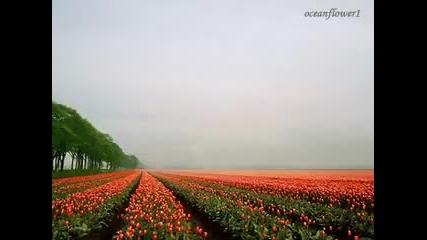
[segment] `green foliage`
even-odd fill
[[[64,158],[68,154],[72,156],[72,169],[79,170],[90,170],[95,171],[106,167],[111,170],[121,168],[133,169],[139,167],[139,160],[133,155],[129,155],[125,154],[118,144],[115,143],[111,136],[101,132],[94,127],[89,121],[81,117],[77,111],[64,105],[52,102],[52,170],[58,171],[63,171]]]

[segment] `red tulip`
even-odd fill
[[[276,226],[273,226],[272,229],[274,233],[275,231],[275,234],[278,230]]]

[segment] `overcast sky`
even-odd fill
[[[52,99],[76,109],[102,131],[109,133],[127,153],[133,153],[153,168],[322,168],[374,168],[374,2],[370,0],[298,1],[274,0],[217,0],[213,1],[195,0],[52,0]],[[332,8],[343,10],[360,11],[360,18],[304,18],[305,11],[328,11]]]

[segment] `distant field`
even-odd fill
[[[71,177],[86,176],[98,174],[105,173],[113,172],[113,170],[95,169],[97,170],[70,170],[56,171],[52,171],[52,179],[66,178]]]
[[[232,175],[257,176],[268,176],[272,177],[277,176],[296,176],[300,177],[309,176],[332,176],[355,177],[374,177],[374,170],[163,170],[163,172],[179,173],[188,174],[209,174]]]

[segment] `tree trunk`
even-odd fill
[[[55,154],[53,150],[52,151],[52,168],[51,166],[52,172],[54,170],[54,166]]]
[[[77,166],[78,164],[77,169],[81,170],[82,162],[82,156],[83,158],[82,154],[79,153],[77,157]]]
[[[84,167],[84,162],[85,156],[86,155],[82,154],[80,162],[80,169],[82,170]]]
[[[76,157],[75,169],[78,170],[79,168],[79,160],[80,158],[78,153]]]
[[[74,163],[75,154],[72,154],[72,159],[71,166],[71,170],[75,170],[74,169],[73,167]]]
[[[58,153],[57,156],[57,165],[56,168],[58,172],[60,168],[60,166],[62,153]]]
[[[65,156],[66,156],[66,152],[62,155],[61,162],[60,171],[63,171]]]
[[[59,167],[59,161],[60,153],[56,153],[55,160],[55,171],[57,171]]]

